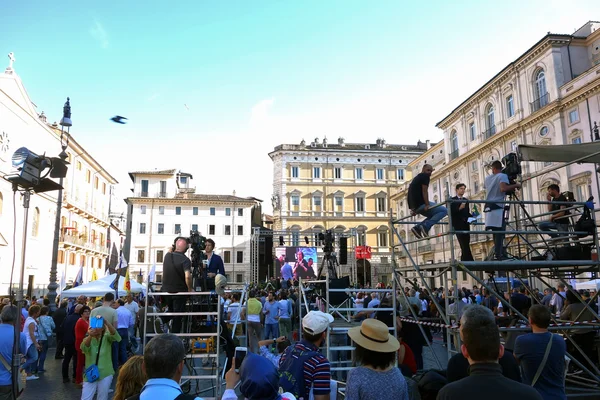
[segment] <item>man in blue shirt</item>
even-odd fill
[[[523,372],[523,382],[531,386],[534,376],[539,375],[533,386],[544,399],[566,399],[564,377],[566,346],[565,342],[561,336],[553,334],[547,330],[551,320],[551,313],[544,305],[534,305],[529,310],[528,318],[533,332],[518,337],[515,344],[514,355],[521,365]],[[545,364],[541,364],[551,339],[552,343]],[[537,373],[541,365],[541,373]]]
[[[263,313],[265,316],[265,339],[274,339],[279,337],[279,320],[278,322],[279,314],[279,303],[275,300],[273,291],[270,291],[268,297],[268,298],[263,307]]]
[[[14,331],[18,312],[17,307],[7,305],[2,310],[0,317],[2,324],[0,324],[0,355],[9,366],[11,366],[13,353]],[[12,373],[4,366],[4,362],[0,362],[0,400],[7,400],[12,399]],[[26,337],[24,333],[20,333],[20,354],[25,354],[26,346]]]
[[[210,239],[207,239],[206,242],[205,252],[207,257],[207,278],[215,278],[217,274],[225,275],[224,263],[221,257],[213,252],[216,246],[214,240]]]
[[[188,399],[201,400],[201,398],[183,394],[179,382],[183,373],[185,355],[185,349],[182,340],[176,336],[171,334],[162,334],[152,338],[145,347],[144,352],[144,369],[149,379],[144,386],[139,396],[139,400],[145,400],[162,399],[160,400]]]

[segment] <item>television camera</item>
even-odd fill
[[[174,241],[171,251],[175,251],[175,245],[178,240],[183,239],[187,242],[191,249],[191,259],[192,269],[193,287],[196,288],[200,286],[199,283],[204,280],[206,275],[205,270],[205,265],[203,261],[207,260],[206,254],[204,252],[206,245],[206,237],[202,236],[197,230],[191,230],[189,237],[177,237]],[[207,287],[204,283],[203,287]]]
[[[339,265],[336,256],[334,252],[334,236],[333,231],[330,229],[325,231],[325,233],[319,233],[319,241],[324,243],[323,249],[324,253],[324,261],[322,265],[319,269],[319,277],[321,276],[323,268],[326,265],[328,269],[329,279],[337,279],[337,274],[336,265]]]
[[[501,160],[504,166],[501,172],[507,175],[510,183],[512,184],[516,183],[516,180],[519,174],[521,176],[522,170],[516,153],[510,153],[505,156]]]

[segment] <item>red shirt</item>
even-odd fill
[[[402,365],[406,365],[411,370],[413,374],[416,374],[417,370],[416,360],[415,359],[414,354],[410,348],[406,343],[402,342],[399,344],[404,347],[405,351],[404,359],[403,360]]]
[[[89,326],[89,322],[84,320],[83,318],[79,318],[75,326],[75,347],[77,351],[81,351],[80,349],[82,341],[83,341],[88,331]]]

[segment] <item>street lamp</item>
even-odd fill
[[[58,284],[57,283],[57,266],[61,226],[61,217],[63,194],[62,186],[64,177],[60,177],[59,183],[61,188],[59,189],[57,199],[57,205],[55,221],[55,230],[53,243],[51,269],[50,270],[50,276],[48,288],[48,299],[50,303],[50,313],[54,312],[56,309],[56,300]],[[61,129],[60,143],[62,151],[58,156],[66,163],[68,156],[65,149],[68,149],[70,128],[72,126],[71,113],[70,98],[68,98],[63,108],[63,116],[60,121]],[[65,133],[65,127],[67,128]]]

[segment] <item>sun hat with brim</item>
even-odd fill
[[[397,339],[389,333],[388,326],[379,320],[369,318],[363,321],[361,326],[352,328],[348,330],[348,336],[358,345],[368,350],[384,353],[388,353],[397,351],[400,345]]]

